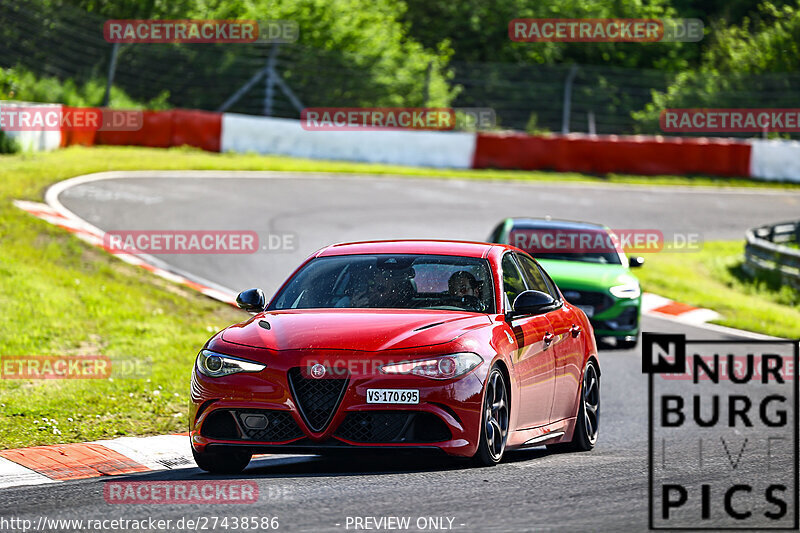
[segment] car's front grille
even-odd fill
[[[626,307],[616,318],[604,321],[598,321],[594,322],[595,329],[625,331],[637,328],[639,311],[637,307]]]
[[[251,410],[221,409],[211,413],[202,424],[201,433],[205,437],[222,440],[250,440],[266,442],[282,442],[302,437],[303,433],[288,411],[250,409]]]
[[[293,395],[303,419],[311,430],[317,432],[323,431],[330,422],[343,396],[347,386],[348,378],[316,378],[304,376],[300,367],[290,369],[288,373],[288,379]]]
[[[613,299],[608,295],[601,292],[571,290],[567,289],[563,291],[565,296],[570,303],[576,305],[593,306],[595,314],[599,313],[609,308],[613,305]]]
[[[349,413],[334,435],[353,442],[366,443],[385,443],[396,442],[415,443],[438,442],[450,440],[451,434],[445,423],[438,417],[432,413],[407,411],[363,411]]]

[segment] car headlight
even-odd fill
[[[609,291],[612,295],[618,298],[628,298],[633,299],[638,298],[641,294],[641,290],[639,284],[636,282],[630,282],[621,285],[615,286],[610,288]]]
[[[385,374],[395,375],[402,374],[411,374],[434,379],[448,379],[460,376],[467,373],[477,367],[483,360],[480,356],[474,353],[465,352],[445,355],[422,360],[388,364],[381,367],[380,371]]]
[[[258,372],[266,368],[266,365],[218,353],[204,349],[197,355],[196,366],[197,370],[202,374],[209,377],[220,377],[241,372]]]

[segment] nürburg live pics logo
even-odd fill
[[[686,340],[684,336],[644,333],[642,371],[648,375],[649,453],[649,528],[659,530],[798,530],[798,340]]]

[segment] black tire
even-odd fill
[[[548,449],[554,452],[582,452],[592,450],[596,444],[599,433],[600,395],[600,384],[598,368],[594,362],[589,362],[585,370],[580,393],[580,403],[572,439],[570,442],[547,445]]]
[[[501,462],[507,441],[510,415],[508,397],[508,393],[503,374],[495,364],[490,371],[487,379],[481,418],[481,427],[479,445],[478,449],[473,459],[478,466],[493,466]]]
[[[198,467],[207,472],[214,474],[237,474],[242,472],[248,465],[252,457],[251,453],[239,451],[234,451],[226,453],[207,452],[199,453],[192,449],[192,453],[195,461]]]

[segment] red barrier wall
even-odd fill
[[[174,110],[172,117],[172,131],[171,146],[178,146],[187,145],[200,148],[204,150],[220,152],[222,117],[222,113],[199,111]]]
[[[751,145],[747,142],[724,139],[667,138],[648,136],[592,136],[577,134],[566,135],[534,136],[519,133],[501,134],[478,133],[472,168],[498,168],[505,169],[570,171],[594,174],[620,173],[650,175],[664,174],[679,175],[749,176]],[[62,131],[61,147],[76,144],[130,145],[152,147],[166,147],[187,145],[217,152],[221,149],[222,113],[191,110],[171,110],[167,111],[142,111],[142,128],[135,131]]]
[[[621,173],[652,175],[664,174],[679,175],[698,174],[735,177],[749,176],[750,143],[723,139],[691,139],[642,136],[617,136],[557,135],[540,137],[523,134],[494,134],[478,133],[473,167],[531,170],[551,170],[565,172],[571,171],[596,174]]]
[[[171,146],[172,128],[172,117],[173,111],[143,111],[142,126],[139,130],[131,131],[97,131],[96,143],[100,145],[129,145],[166,148]]]
[[[62,129],[61,147],[77,144],[88,145],[126,145],[167,148],[167,147],[189,145],[209,151],[220,151],[222,115],[218,113],[192,110],[172,110],[168,111],[142,111],[142,127],[135,131],[95,131]]]
[[[96,132],[94,129],[84,128],[69,127],[66,122],[62,122],[61,127],[61,137],[60,146],[64,147],[72,145],[76,145],[91,146],[95,144]],[[62,117],[70,117],[80,112],[82,108],[63,105],[62,108]]]

